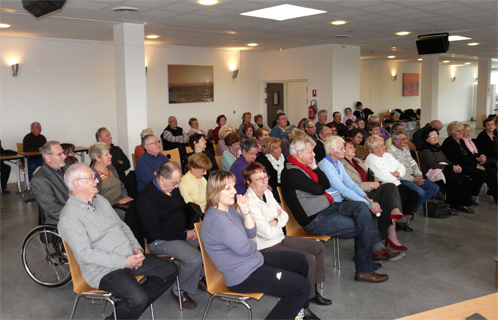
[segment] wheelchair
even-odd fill
[[[25,270],[31,279],[42,286],[55,288],[64,286],[71,281],[71,275],[67,257],[61,238],[58,233],[57,227],[53,225],[48,225],[44,224],[45,217],[41,209],[39,209],[39,225],[28,233],[22,244],[21,253],[22,263]]]

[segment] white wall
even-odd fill
[[[286,115],[288,119],[291,124],[297,125],[302,118],[308,118],[308,105],[306,89],[308,85],[308,83],[304,81],[301,82],[293,82],[285,83],[284,86],[286,92],[285,96],[286,100],[284,105],[287,111]]]
[[[333,48],[333,63],[332,102],[332,111],[340,111],[344,117],[345,113],[345,108],[350,107],[354,112],[356,103],[360,96],[360,46],[347,46],[343,47],[336,44]],[[332,115],[329,111],[329,121],[332,121]]]

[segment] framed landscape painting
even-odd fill
[[[419,74],[417,73],[403,73],[403,96],[418,96],[419,94]]]
[[[213,66],[178,65],[168,65],[168,78],[169,100],[169,104],[180,103],[209,102],[214,102],[214,85]]]

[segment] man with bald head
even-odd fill
[[[31,132],[26,135],[23,140],[23,152],[37,152],[41,151],[42,146],[47,142],[46,138],[41,133],[42,130],[40,122],[33,122],[30,126]],[[31,181],[33,174],[37,167],[43,165],[43,161],[42,157],[38,156],[30,156],[28,162],[28,177]]]
[[[443,126],[441,122],[438,120],[433,120],[429,123],[428,123],[422,128],[413,133],[412,138],[413,142],[419,152],[422,148],[424,144],[424,142],[422,138],[422,133],[425,128],[428,127],[434,128],[439,131],[441,130]]]
[[[143,250],[130,229],[118,216],[108,201],[98,193],[97,185],[98,180],[94,172],[85,164],[80,163],[72,166],[65,172],[64,181],[70,193],[69,198],[61,213],[58,225],[58,232],[62,238],[72,250],[81,270],[82,275],[86,282],[92,287],[112,293],[119,301],[115,307],[117,319],[138,319],[146,308],[164,293],[175,280],[178,273],[177,267],[173,262],[161,259],[154,255],[144,255]],[[135,276],[146,276],[146,280],[140,283],[136,280]]]
[[[163,150],[169,150],[179,148],[180,155],[185,154],[185,147],[188,146],[189,139],[187,133],[180,127],[178,125],[176,117],[170,116],[168,119],[168,126],[164,130],[162,134]]]

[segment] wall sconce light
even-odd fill
[[[149,67],[145,66],[145,75],[147,75],[148,68]]]
[[[15,63],[11,65],[11,66],[13,73],[13,77],[16,77],[18,73],[19,65],[19,63]]]
[[[474,80],[474,82],[478,82],[478,77],[475,77]]]
[[[455,82],[456,78],[457,77],[452,77],[451,80],[451,82]]]
[[[397,75],[395,75],[397,74],[393,75],[393,81],[396,81],[397,79]]]
[[[234,79],[237,78],[239,70],[237,69],[238,70],[234,70],[232,74],[232,78]]]

